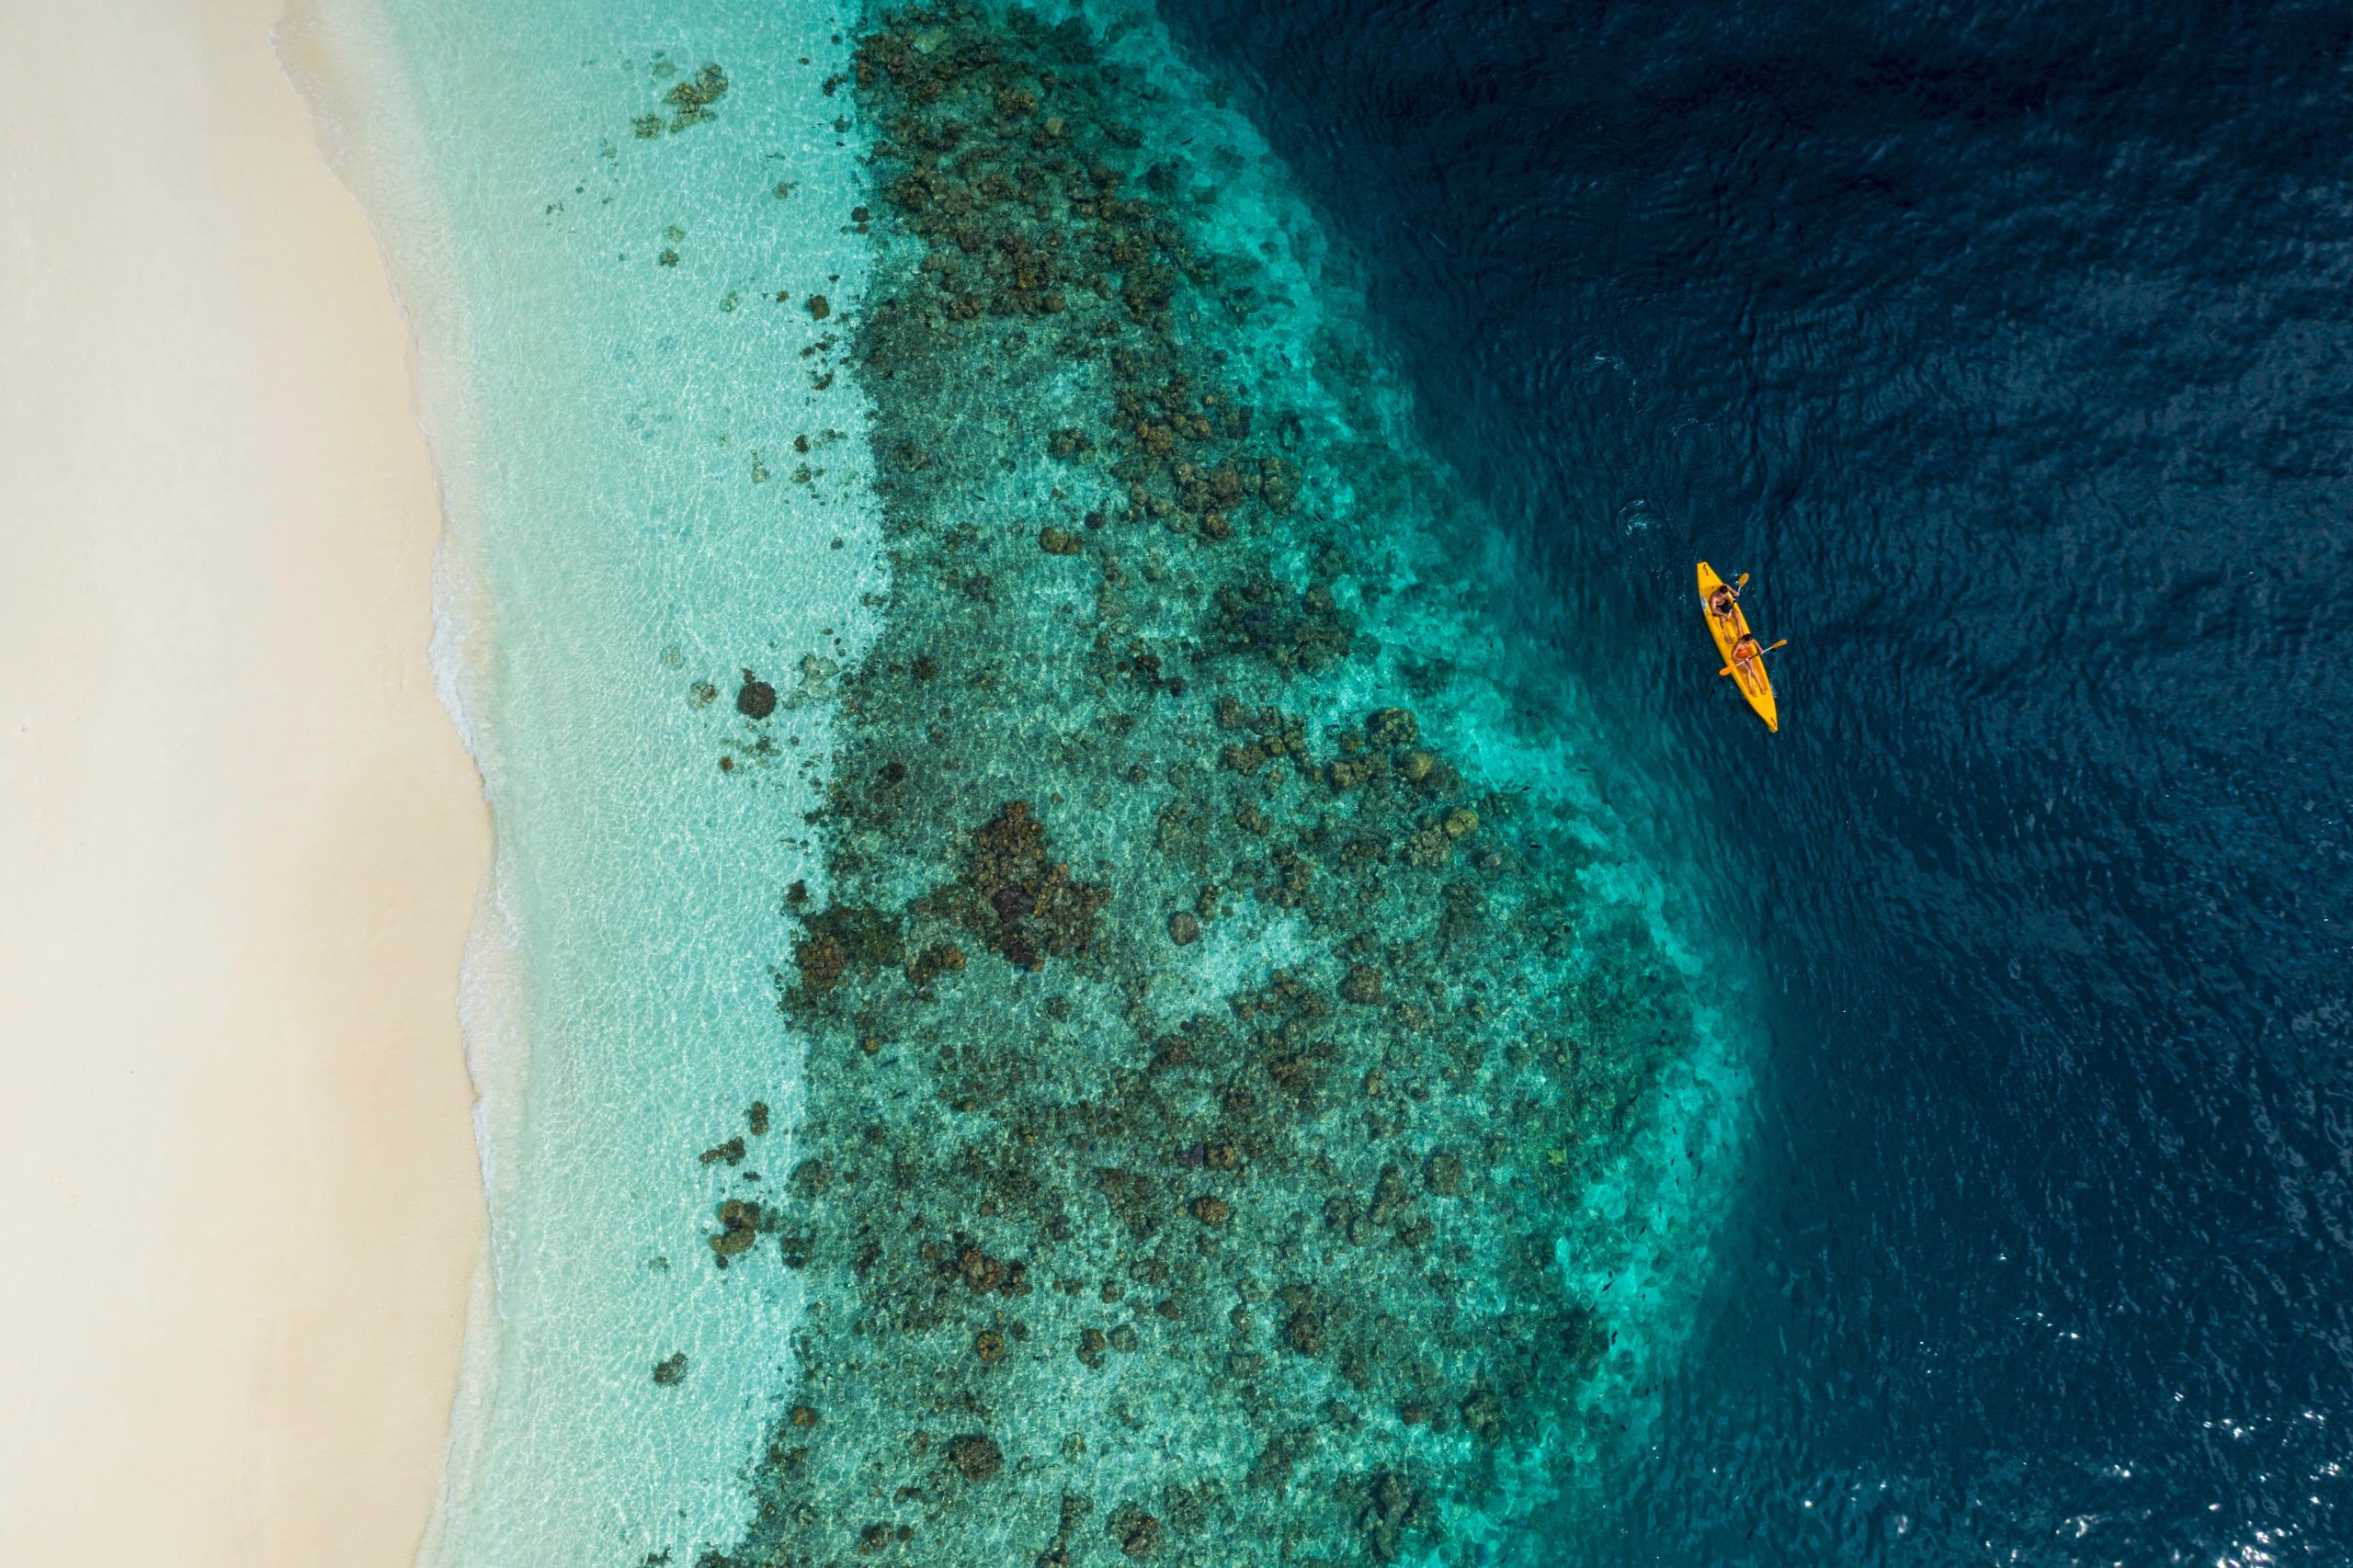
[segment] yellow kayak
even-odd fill
[[[1741,637],[1749,634],[1749,627],[1736,600],[1728,621],[1710,609],[1707,603],[1722,581],[1705,561],[1698,564],[1698,588],[1704,618],[1711,631],[1722,665],[1732,666],[1733,647]],[[1761,653],[1748,663],[1745,675],[1735,667],[1730,676],[1770,731],[1778,733],[1778,716],[1775,698]]]

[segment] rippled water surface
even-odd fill
[[[2353,558],[2347,347],[2353,345],[2353,18],[2339,6],[1717,6],[1173,0],[1163,10],[1203,66],[1222,72],[1353,252],[1449,457],[1544,561],[1559,651],[1611,716],[1649,801],[1620,800],[1662,846],[1705,861],[1778,982],[1758,1071],[1756,1153],[1700,1333],[1595,1557],[1620,1562],[2331,1562],[2353,1558],[2342,1471],[2353,1414],[2347,779],[2353,777]],[[1777,665],[1784,731],[1768,738],[1713,676],[1689,585],[1696,558],[1756,574],[1751,618],[1794,644]]]

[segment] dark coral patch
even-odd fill
[[[949,1446],[948,1455],[950,1465],[967,1481],[976,1483],[993,1480],[1003,1468],[1003,1454],[997,1443],[986,1435],[972,1434],[954,1438]]]
[[[1111,898],[1108,887],[1074,881],[1067,864],[1051,858],[1043,828],[1026,801],[1014,801],[972,835],[971,854],[958,892],[970,898],[963,914],[965,923],[989,948],[1020,969],[1039,970],[1047,957],[1072,958],[1086,955],[1098,936],[1101,914]]]
[[[805,920],[803,937],[796,944],[795,960],[803,990],[816,994],[830,991],[846,974],[895,966],[903,960],[902,921],[898,916],[873,908],[836,904]]]
[[[735,699],[738,711],[754,720],[767,719],[774,712],[779,703],[774,685],[756,677],[746,670]]]

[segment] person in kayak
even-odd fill
[[[1743,635],[1734,645],[1732,652],[1732,662],[1745,685],[1753,685],[1753,676],[1761,665],[1761,650],[1755,636],[1751,633]]]
[[[1732,585],[1720,582],[1708,602],[1710,610],[1721,620],[1731,621],[1739,594]]]

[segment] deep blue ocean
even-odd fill
[[[1639,1564],[2353,1562],[2353,11],[2340,5],[1496,3],[1491,0],[1165,0],[1176,37],[1258,121],[1344,244],[1416,383],[1433,439],[1543,565],[1547,631],[1612,723],[1649,799],[1620,801],[1661,847],[1699,858],[1774,983],[1756,1058],[1755,1153],[1699,1332],[1600,1540],[1563,1533],[1563,1560]],[[1754,573],[1751,620],[1793,644],[1776,663],[1783,731],[1768,737],[1715,676],[1690,584],[1694,560]]]

